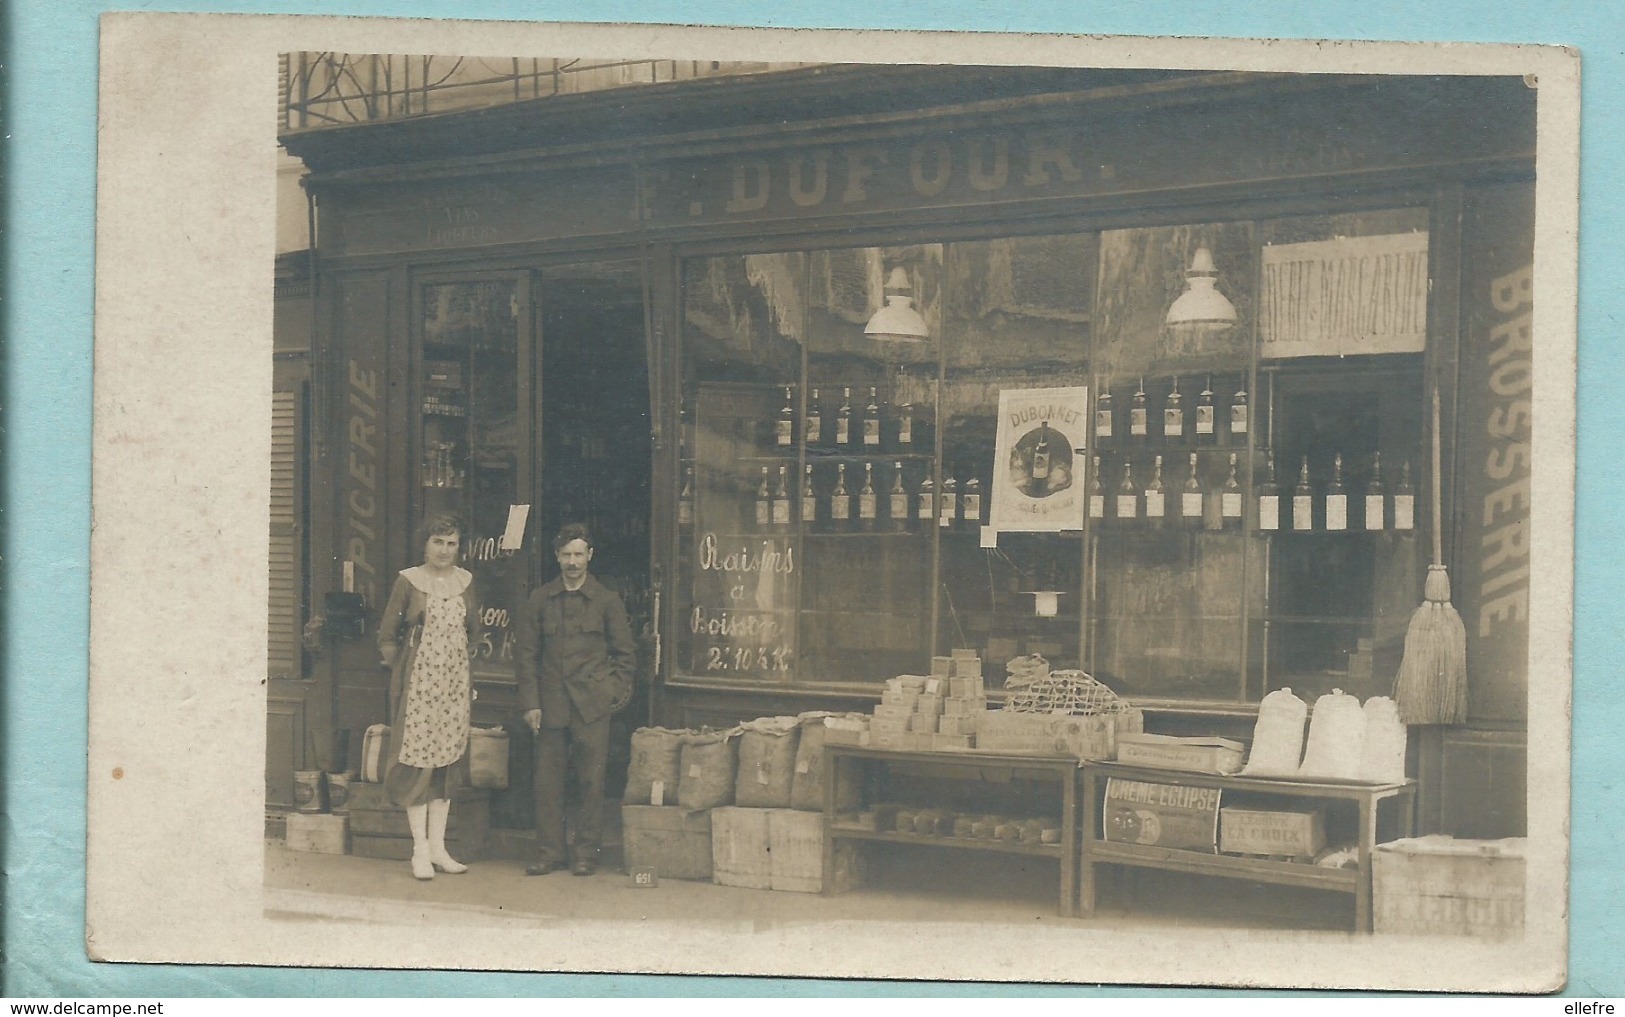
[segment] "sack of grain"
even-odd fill
[[[1366,719],[1358,699],[1335,688],[1331,693],[1317,698],[1310,723],[1307,748],[1297,775],[1303,778],[1359,779],[1363,760]]]
[[[824,808],[824,752],[828,731],[826,720],[841,716],[820,712],[800,714],[800,731],[794,765],[790,801],[791,808],[809,811],[818,811]],[[855,774],[841,775],[836,784],[836,811],[857,809],[861,801],[860,789]],[[847,717],[862,717],[854,714]]]
[[[737,736],[740,731],[736,728],[725,731],[691,733],[686,735],[680,753],[680,775],[677,804],[686,809],[706,809],[733,804],[737,763]]]
[[[629,770],[622,803],[642,805],[667,805],[675,800],[681,777],[681,749],[688,732],[655,727],[646,727],[635,730],[631,737]],[[659,793],[654,789],[658,783]]]
[[[734,803],[741,807],[768,808],[787,808],[790,804],[794,766],[799,738],[799,720],[794,717],[760,718],[744,725],[738,744],[738,764]]]
[[[1266,695],[1261,701],[1247,764],[1241,772],[1245,775],[1268,776],[1292,776],[1298,772],[1304,748],[1304,729],[1308,711],[1307,705],[1286,687]]]
[[[1365,732],[1360,776],[1367,781],[1387,783],[1403,782],[1405,777],[1407,730],[1400,718],[1397,703],[1389,697],[1373,697],[1364,704]]]

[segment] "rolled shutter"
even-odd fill
[[[304,624],[302,598],[300,500],[300,442],[302,438],[300,392],[278,391],[273,393],[270,495],[268,642],[268,676],[273,679],[294,679],[302,677],[302,628]]]

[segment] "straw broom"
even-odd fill
[[[1396,676],[1394,694],[1402,721],[1409,725],[1454,724],[1467,720],[1466,638],[1463,621],[1452,604],[1448,574],[1442,558],[1442,536],[1440,497],[1440,400],[1436,385],[1432,394],[1432,526],[1433,558],[1424,584],[1424,601],[1412,616],[1406,636],[1403,657]]]

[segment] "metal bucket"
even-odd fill
[[[324,811],[323,772],[319,770],[313,771],[295,771],[294,796],[296,811],[303,813],[320,813]]]

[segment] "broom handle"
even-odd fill
[[[1432,389],[1432,420],[1431,443],[1432,475],[1432,523],[1433,565],[1443,566],[1442,553],[1441,490],[1440,399],[1437,383]]]

